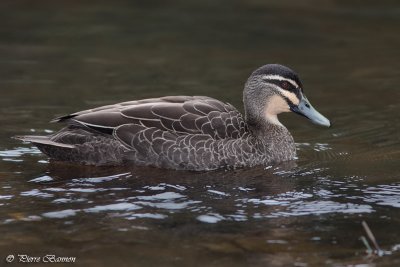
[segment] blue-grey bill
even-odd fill
[[[315,109],[313,107],[305,96],[303,94],[303,96],[298,106],[295,107],[291,110],[293,111],[308,118],[310,120],[315,124],[323,126],[330,127],[331,125],[330,121],[324,116]]]

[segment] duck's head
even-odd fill
[[[332,126],[330,121],[313,107],[305,96],[302,84],[297,74],[289,68],[278,64],[269,64],[261,67],[254,71],[250,76],[246,84],[244,91],[244,103],[247,121],[251,124],[267,120],[269,123],[281,125],[277,117],[279,113],[292,111],[307,118],[316,124],[328,127]]]

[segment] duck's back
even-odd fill
[[[225,153],[233,153],[237,150],[251,150],[248,144],[241,147],[238,142],[248,134],[242,115],[231,105],[212,98],[200,96],[171,96],[165,97],[126,102],[83,111],[54,119],[53,122],[66,122],[67,126],[55,134],[47,137],[28,136],[22,139],[35,143],[41,150],[52,158],[60,160],[75,161],[87,164],[103,165],[108,164],[119,164],[130,161],[136,164],[179,169],[214,169],[222,166]]]

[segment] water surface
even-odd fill
[[[95,3],[71,1],[0,1],[0,12],[0,198],[0,258],[13,254],[75,256],[79,266],[394,266],[400,265],[400,171],[399,99],[400,69],[400,7],[396,1],[381,3],[374,1],[283,1],[279,3],[254,0],[250,1],[177,1],[119,2],[99,1]],[[9,138],[15,134],[50,134],[61,127],[47,122],[55,116],[100,105],[148,97],[179,94],[212,96],[229,102],[241,109],[241,95],[244,82],[252,70],[265,63],[280,63],[292,67],[300,74],[308,97],[317,109],[333,121],[333,128],[321,128],[292,113],[280,117],[296,139],[299,159],[291,163],[230,171],[199,172],[168,171],[151,168],[99,168],[51,162],[33,146]],[[383,250],[382,257],[368,257],[360,237],[365,234],[360,223],[364,220],[369,224]]]

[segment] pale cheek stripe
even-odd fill
[[[285,78],[279,75],[265,75],[264,74],[263,79],[273,80],[286,81],[290,83],[297,88],[298,87],[299,87],[297,83],[293,80],[291,79]]]
[[[301,102],[300,101],[296,95],[296,94],[289,92],[285,90],[283,90],[280,88],[278,88],[282,95],[283,95],[289,99],[293,104],[297,105]]]

